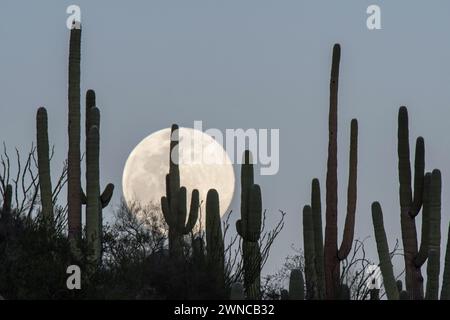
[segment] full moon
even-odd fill
[[[231,160],[222,146],[210,136],[200,131],[188,128],[179,128],[179,165],[181,186],[186,187],[188,197],[186,206],[189,211],[192,190],[199,190],[201,206],[202,227],[205,227],[205,207],[207,191],[214,188],[218,191],[220,199],[220,209],[222,217],[227,211],[233,198],[235,184],[235,176]],[[169,171],[170,142],[171,130],[167,128],[154,133],[143,140],[136,146],[129,156],[124,169],[122,182],[125,201],[129,206],[134,203],[144,206],[153,205],[160,207],[161,197],[166,195],[165,178]]]

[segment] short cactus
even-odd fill
[[[305,287],[302,271],[299,269],[293,269],[290,274],[289,289],[289,299],[292,300],[304,300],[305,298],[305,290],[304,285]]]

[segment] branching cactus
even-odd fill
[[[250,151],[246,151],[244,155],[244,162],[241,171],[241,219],[237,221],[236,226],[237,231],[243,241],[244,284],[246,292],[247,299],[252,300],[257,300],[261,299],[260,285],[261,259],[261,255],[259,242],[261,233],[262,215],[262,199],[260,185],[254,184],[253,161]]]
[[[207,250],[207,261],[208,269],[214,283],[215,291],[219,294],[219,298],[223,298],[225,291],[225,269],[224,244],[222,232],[219,199],[219,193],[214,189],[210,189],[207,195],[206,206],[206,228]]]
[[[338,234],[337,230],[338,214],[338,190],[337,167],[337,142],[338,116],[338,92],[339,70],[341,52],[339,43],[333,47],[333,54],[330,87],[329,133],[328,158],[327,167],[326,190],[326,218],[325,241],[324,249],[326,294],[326,299],[337,299],[340,282],[340,261],[346,259],[352,247],[354,234],[357,192],[357,148],[358,126],[357,119],[352,119],[351,124],[349,174],[347,204],[347,212],[342,243],[338,250]]]
[[[161,197],[161,205],[163,214],[166,222],[169,228],[169,249],[171,257],[177,259],[181,259],[183,255],[183,240],[184,236],[192,231],[198,219],[199,209],[199,193],[197,189],[192,192],[189,215],[186,206],[187,198],[186,194],[187,192],[185,187],[180,187],[180,175],[178,159],[179,129],[177,125],[172,125],[169,161],[169,173],[166,177],[166,196]]]
[[[68,196],[68,226],[69,238],[73,240],[77,240],[81,239],[82,224],[81,205],[81,172],[80,163],[81,159],[80,144],[80,81],[81,40],[81,26],[75,23],[71,31],[70,40],[69,56],[68,95],[68,129],[69,139],[68,162],[68,182],[67,186]]]
[[[399,290],[395,278],[387,239],[384,227],[383,216],[382,210],[380,205],[377,201],[372,204],[372,217],[374,229],[375,236],[380,264],[379,264],[383,278],[383,282],[388,300],[399,300],[399,293],[403,290]]]
[[[99,162],[100,154],[100,110],[96,107],[95,94],[94,90],[88,90],[86,97],[86,199],[86,233],[89,252],[89,261],[94,264],[99,264],[101,259],[101,244],[103,229],[102,211],[109,203],[112,197],[114,189],[114,184],[108,184],[103,193],[100,193],[100,166]]]
[[[399,108],[398,123],[398,159],[400,190],[400,203],[401,227],[404,253],[406,285],[406,291],[410,294],[410,298],[415,300],[419,299],[423,299],[423,277],[421,272],[421,268],[428,256],[428,250],[424,253],[419,254],[415,218],[419,213],[421,209],[423,201],[425,154],[424,139],[421,137],[417,138],[415,156],[414,195],[411,184],[411,172],[409,142],[408,113],[406,107]]]
[[[46,109],[42,107],[38,109],[36,118],[37,140],[38,169],[39,179],[40,197],[42,209],[42,214],[45,221],[50,227],[53,223],[54,219],[54,212],[52,195],[53,193],[50,168],[50,155],[48,133],[48,118]]]

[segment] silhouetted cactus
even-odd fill
[[[340,262],[347,257],[352,247],[353,243],[355,221],[357,190],[357,148],[358,126],[357,119],[352,119],[351,124],[350,153],[349,166],[349,174],[347,204],[347,212],[342,243],[338,250],[338,238],[337,228],[338,214],[338,197],[337,158],[338,100],[338,92],[339,70],[341,52],[340,45],[336,44],[333,49],[333,54],[330,87],[329,133],[328,158],[327,167],[326,190],[326,221],[324,255],[326,294],[327,299],[336,299],[340,281]]]
[[[244,288],[242,284],[240,283],[234,283],[231,285],[230,294],[230,300],[245,300]]]
[[[289,300],[304,300],[305,298],[305,286],[304,282],[303,275],[300,269],[293,269],[290,274],[289,289]]]
[[[177,125],[173,125],[171,131],[171,136],[169,160],[169,173],[166,177],[166,196],[161,197],[161,205],[163,214],[166,222],[169,227],[169,249],[172,257],[178,259],[182,257],[183,253],[183,236],[192,231],[198,219],[199,205],[199,191],[195,189],[192,193],[190,209],[188,214],[186,206],[186,187],[180,187],[180,176],[178,160],[179,129]]]
[[[206,228],[207,250],[207,261],[208,269],[214,283],[215,290],[219,295],[219,297],[225,293],[225,269],[224,244],[222,232],[220,211],[219,196],[218,192],[214,189],[210,189],[207,195],[206,206]]]
[[[429,230],[428,258],[427,269],[427,281],[425,298],[428,300],[439,300],[439,286],[440,264],[441,220],[441,189],[442,185],[441,178],[441,172],[436,169],[431,173],[430,190],[430,197],[429,220],[428,226]]]
[[[243,240],[244,283],[247,299],[252,300],[257,300],[261,298],[260,285],[261,259],[261,255],[259,241],[261,233],[262,213],[262,199],[260,186],[254,183],[253,165],[250,151],[246,151],[244,155],[244,160],[241,171],[241,219],[237,221],[236,226],[237,231]]]
[[[12,210],[12,203],[13,189],[12,185],[10,185],[8,184],[5,188],[3,198],[2,214],[2,218],[11,214]]]
[[[109,203],[112,197],[114,189],[114,184],[108,184],[104,191],[100,195],[100,166],[99,162],[100,152],[100,110],[96,107],[95,94],[94,90],[88,90],[86,97],[86,225],[87,241],[90,252],[89,260],[94,264],[99,264],[101,257],[101,244],[103,229],[102,211]]]
[[[38,109],[36,118],[37,144],[38,168],[39,179],[40,197],[42,208],[42,215],[46,222],[46,223],[53,224],[54,216],[53,201],[52,196],[53,192],[51,180],[50,165],[50,155],[48,133],[48,118],[46,109],[42,107]]]
[[[303,226],[304,248],[305,270],[306,294],[306,299],[310,300],[317,298],[316,293],[317,276],[316,276],[314,238],[314,228],[312,212],[312,208],[308,205],[303,207]]]
[[[423,277],[421,273],[421,268],[427,257],[427,253],[418,257],[418,244],[415,220],[421,209],[423,201],[425,154],[424,139],[421,137],[417,138],[416,145],[414,183],[414,196],[411,185],[411,172],[409,142],[408,113],[406,107],[399,108],[398,123],[398,159],[400,190],[401,226],[404,251],[406,286],[406,291],[411,295],[411,299],[423,299]]]
[[[323,299],[325,296],[325,285],[324,262],[324,254],[323,235],[322,224],[321,201],[320,184],[318,179],[313,179],[311,189],[311,205],[313,222],[314,238],[314,248],[316,279],[316,288],[315,297],[318,299]]]
[[[69,238],[77,240],[81,239],[82,224],[81,209],[82,204],[81,199],[81,172],[80,163],[81,159],[80,144],[80,73],[81,47],[81,28],[73,27],[71,31],[70,39],[69,58],[69,73],[68,78],[69,82],[68,95],[68,131],[69,137],[68,160],[68,181],[67,186],[68,198],[68,220]]]
[[[380,205],[377,201],[372,204],[372,217],[374,229],[375,236],[380,263],[379,267],[380,267],[383,278],[383,282],[388,300],[398,300],[399,296],[399,292],[395,278],[394,274],[393,267],[391,260],[389,248],[385,231],[384,227],[382,210]]]
[[[444,267],[443,280],[441,291],[441,297],[440,295],[441,300],[450,300],[450,223],[448,229],[447,235],[448,233],[447,245],[446,250]]]

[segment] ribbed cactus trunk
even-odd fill
[[[318,179],[313,179],[312,183],[311,196],[311,205],[313,225],[314,237],[314,248],[315,264],[316,286],[315,298],[320,300],[324,299],[325,295],[325,284],[324,261],[324,254],[323,235],[322,224],[321,201],[320,184]]]
[[[398,159],[400,190],[400,206],[402,238],[404,251],[406,290],[409,294],[411,299],[417,300],[423,298],[423,277],[421,272],[421,268],[427,257],[421,261],[416,261],[418,254],[418,244],[415,218],[421,211],[424,180],[425,154],[423,138],[419,137],[416,144],[415,166],[414,187],[414,198],[411,183],[411,172],[409,142],[408,114],[406,107],[401,107],[399,111],[398,122]]]
[[[338,117],[338,90],[340,58],[341,54],[340,46],[336,44],[333,49],[333,54],[330,87],[329,133],[326,187],[326,221],[324,255],[326,292],[326,299],[337,299],[340,283],[340,262],[347,257],[351,249],[353,243],[355,219],[357,190],[356,184],[357,180],[357,144],[358,128],[357,121],[353,118],[351,126],[350,152],[347,209],[343,238],[340,248],[338,250],[338,236],[337,232],[338,214],[338,189],[337,166],[337,139]]]
[[[293,269],[290,274],[289,289],[289,300],[304,300],[305,298],[305,285],[303,277],[303,275],[300,269]]]
[[[81,239],[82,226],[81,223],[81,172],[80,163],[81,159],[80,148],[80,71],[81,49],[81,28],[74,27],[71,31],[69,55],[69,76],[68,103],[69,107],[68,124],[69,146],[68,155],[68,182],[67,186],[68,190],[68,228],[69,238],[73,240],[77,240]]]
[[[379,267],[380,267],[383,278],[383,282],[385,289],[388,300],[399,300],[399,292],[394,274],[393,267],[391,260],[389,248],[384,226],[382,209],[378,202],[374,202],[372,205],[372,218],[377,248],[380,263]]]
[[[447,244],[445,257],[444,268],[443,279],[441,291],[441,297],[440,295],[441,300],[450,300],[450,223],[448,229],[447,235],[448,234]]]
[[[86,96],[86,179],[86,233],[89,252],[89,260],[92,264],[96,265],[100,264],[102,252],[102,238],[103,228],[102,209],[108,205],[112,197],[114,189],[114,184],[108,184],[103,193],[100,190],[100,111],[96,106],[95,91],[89,90]]]
[[[261,283],[260,275],[261,271],[261,255],[259,241],[261,235],[262,213],[262,199],[260,186],[254,183],[253,162],[250,151],[246,151],[244,155],[244,162],[241,168],[241,219],[236,222],[236,229],[243,241],[242,245],[243,255],[244,279],[244,283],[247,299],[252,300],[257,300],[261,299],[261,291],[260,287]]]
[[[304,248],[305,270],[306,294],[306,299],[308,300],[317,299],[317,279],[315,262],[315,258],[314,225],[313,220],[312,209],[309,205],[303,207],[303,228]]]
[[[441,177],[441,172],[436,169],[431,173],[430,192],[430,196],[429,221],[428,225],[429,231],[429,239],[427,271],[427,281],[425,298],[428,300],[439,300],[439,287],[440,265],[440,254],[441,246],[440,248],[441,236],[441,190],[442,186]]]
[[[187,199],[187,191],[185,187],[180,187],[180,179],[178,146],[179,142],[179,127],[173,124],[171,131],[171,137],[169,159],[169,173],[166,177],[166,196],[161,197],[161,206],[164,217],[169,229],[169,249],[171,257],[177,260],[181,260],[183,256],[183,250],[184,236],[192,231],[198,219],[199,207],[199,194],[198,190],[193,190],[191,200],[189,214],[186,207]]]
[[[206,207],[206,228],[207,250],[207,262],[209,273],[212,277],[213,286],[217,295],[215,298],[225,298],[225,268],[224,245],[222,230],[220,213],[219,196],[218,192],[212,188],[207,194]]]
[[[42,209],[42,214],[45,221],[50,226],[54,223],[54,213],[52,195],[52,188],[50,168],[50,155],[48,133],[48,118],[46,109],[42,107],[38,109],[36,118],[37,138],[38,171],[39,179],[40,196]]]

